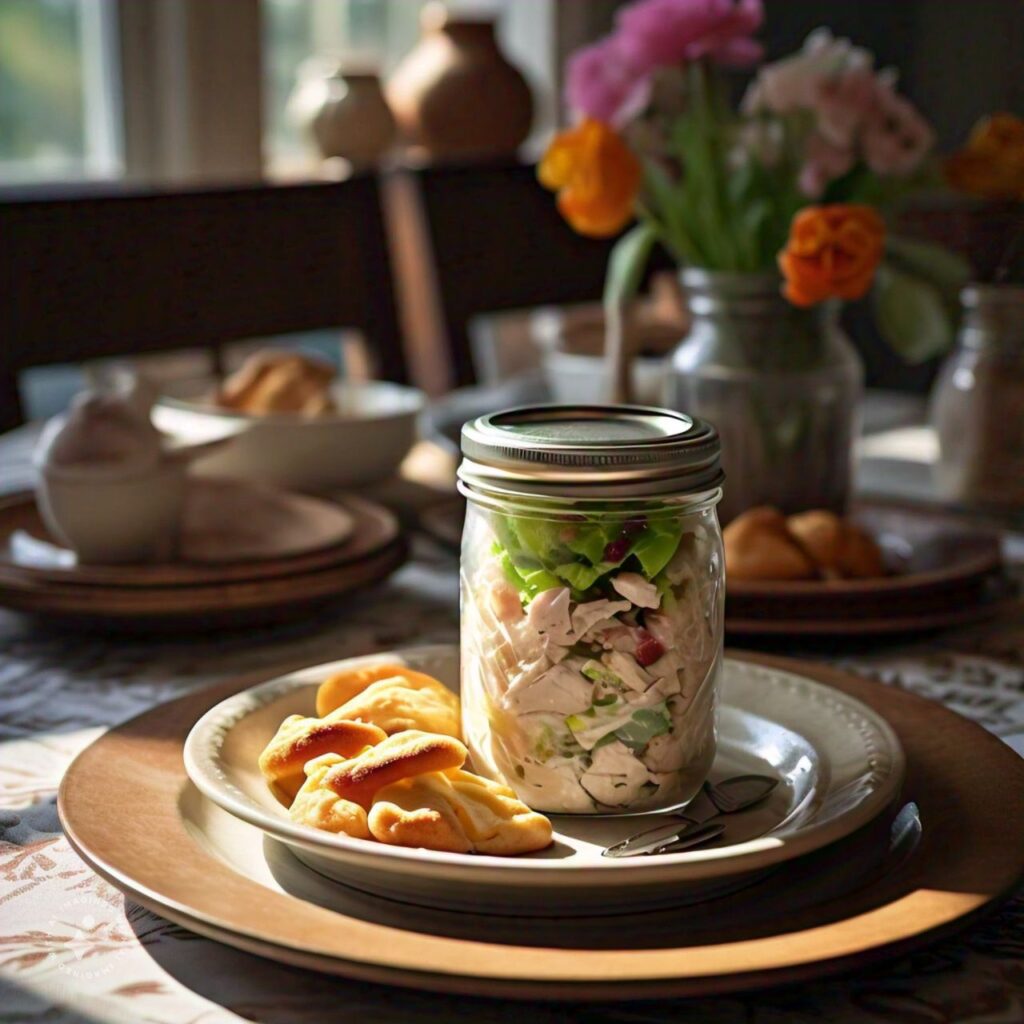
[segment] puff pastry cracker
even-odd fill
[[[744,512],[730,523],[723,532],[727,578],[749,581],[760,580],[797,580],[814,579],[817,575],[816,565],[788,530],[786,518],[775,508],[757,507]]]
[[[875,541],[857,526],[827,510],[813,510],[788,517],[787,524],[789,530],[827,578],[876,578],[885,574],[881,551]]]
[[[322,782],[337,795],[368,810],[377,792],[392,783],[421,774],[459,768],[465,763],[468,753],[464,745],[452,736],[430,734],[415,730],[408,730],[388,737],[378,744],[364,750],[354,757],[338,762],[329,768]]]
[[[295,714],[286,718],[259,757],[259,768],[273,789],[288,802],[295,798],[305,780],[304,767],[308,762],[325,754],[334,754],[344,758],[351,758],[367,747],[377,744],[386,738],[385,732],[373,724],[341,718],[310,718]]]
[[[371,834],[368,827],[366,811],[360,805],[339,797],[325,782],[330,769],[346,760],[337,754],[328,753],[312,760],[307,766],[307,775],[292,804],[289,813],[292,820],[298,823],[333,833],[342,833],[356,838],[371,839]]]
[[[459,698],[433,677],[397,665],[377,666],[336,674],[320,685],[317,697],[317,714],[334,716],[376,724],[389,735],[409,729],[457,737],[461,735]]]
[[[546,848],[552,841],[552,826],[547,818],[531,810],[517,798],[511,789],[466,771],[458,769],[419,775],[387,786],[377,791],[368,818],[370,833],[379,841],[387,844],[461,853],[471,852],[503,856],[520,854]]]

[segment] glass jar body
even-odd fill
[[[720,273],[686,269],[680,279],[693,322],[689,333],[674,353],[666,380],[665,405],[689,411],[715,424],[720,434],[726,487],[719,513],[724,524],[754,505],[773,505],[788,514],[821,507],[843,514],[847,504],[852,472],[852,451],[859,427],[858,411],[863,385],[861,359],[839,326],[837,308],[829,305],[813,310],[796,309],[781,296],[779,280],[771,275]]]
[[[962,297],[964,315],[957,346],[940,371],[931,398],[931,416],[941,451],[934,475],[937,492],[948,501],[996,509],[1019,508],[1024,502],[1024,288],[1012,286],[974,286],[966,288]]]
[[[531,808],[552,813],[639,813],[682,806],[695,796],[710,769],[715,753],[715,711],[723,636],[724,560],[715,506],[719,491],[694,498],[617,501],[506,498],[465,487],[469,502],[461,554],[463,729],[475,769],[509,785]]]

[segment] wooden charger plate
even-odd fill
[[[203,565],[199,582],[169,584],[165,582],[128,586],[68,583],[19,572],[0,560],[0,606],[64,620],[104,624],[124,628],[153,628],[189,624],[209,627],[275,620],[294,614],[385,578],[404,561],[408,550],[395,517],[388,510],[363,499],[347,496],[340,503],[354,523],[348,540],[331,550],[328,560],[310,562],[311,555],[284,560],[273,575],[249,578],[232,565]],[[25,514],[25,497],[21,496],[20,513]]]
[[[96,871],[139,903],[194,930],[279,961],[354,978],[441,991],[505,997],[595,1000],[710,994],[819,977],[885,960],[964,925],[1009,895],[1024,877],[1024,843],[1018,830],[1006,826],[1024,816],[1024,762],[998,739],[935,703],[824,667],[778,658],[749,657],[753,661],[799,672],[851,695],[881,713],[894,728],[908,757],[904,798],[916,802],[923,830],[913,854],[837,894],[809,904],[779,907],[753,925],[747,907],[771,895],[779,875],[769,875],[758,887],[726,897],[704,914],[705,927],[687,930],[687,911],[672,911],[674,926],[631,944],[628,933],[643,931],[643,916],[621,917],[624,927],[550,929],[535,941],[513,941],[500,929],[461,935],[438,917],[438,929],[415,928],[416,915],[395,904],[389,921],[354,909],[347,913],[274,889],[231,868],[189,824],[188,808],[200,799],[183,772],[182,743],[195,720],[220,700],[258,681],[250,677],[200,692],[155,709],[107,733],[77,758],[63,779],[58,807],[70,843]],[[829,865],[793,863],[809,887],[822,872],[848,877],[860,861],[844,843],[825,850]],[[272,859],[281,851],[254,841],[255,855]]]

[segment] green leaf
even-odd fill
[[[657,228],[648,221],[642,221],[617,240],[611,254],[605,280],[604,301],[606,307],[618,307],[630,301],[638,290],[648,259],[658,236]]]
[[[630,721],[615,732],[615,736],[634,751],[642,750],[654,737],[667,733],[671,726],[666,703],[662,702],[649,708],[641,708],[634,711]]]
[[[956,302],[960,291],[972,278],[972,269],[969,263],[959,255],[943,247],[931,243],[889,234],[886,243],[886,249],[901,269],[932,284],[943,292],[948,301]]]
[[[647,527],[632,544],[628,554],[635,556],[641,564],[644,575],[650,580],[657,576],[671,560],[678,548],[682,532],[682,523],[676,518],[652,518]]]
[[[576,592],[582,594],[595,584],[610,568],[603,566],[594,567],[580,563],[566,563],[555,567],[554,572]]]
[[[873,295],[878,327],[884,338],[907,363],[918,363],[946,352],[953,342],[954,325],[938,288],[924,280],[897,269],[890,264],[882,263],[876,273]]]
[[[689,234],[686,215],[686,205],[682,182],[672,181],[663,167],[653,161],[646,161],[645,166],[645,192],[648,198],[648,210],[660,224],[664,243],[678,262],[693,265],[699,264],[699,257]]]

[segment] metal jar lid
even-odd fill
[[[711,425],[680,412],[643,406],[531,405],[489,414],[467,422],[462,429],[463,461],[459,469],[459,480],[470,489],[484,489],[507,494],[538,495],[608,499],[703,493],[717,489],[723,481],[718,433]]]

